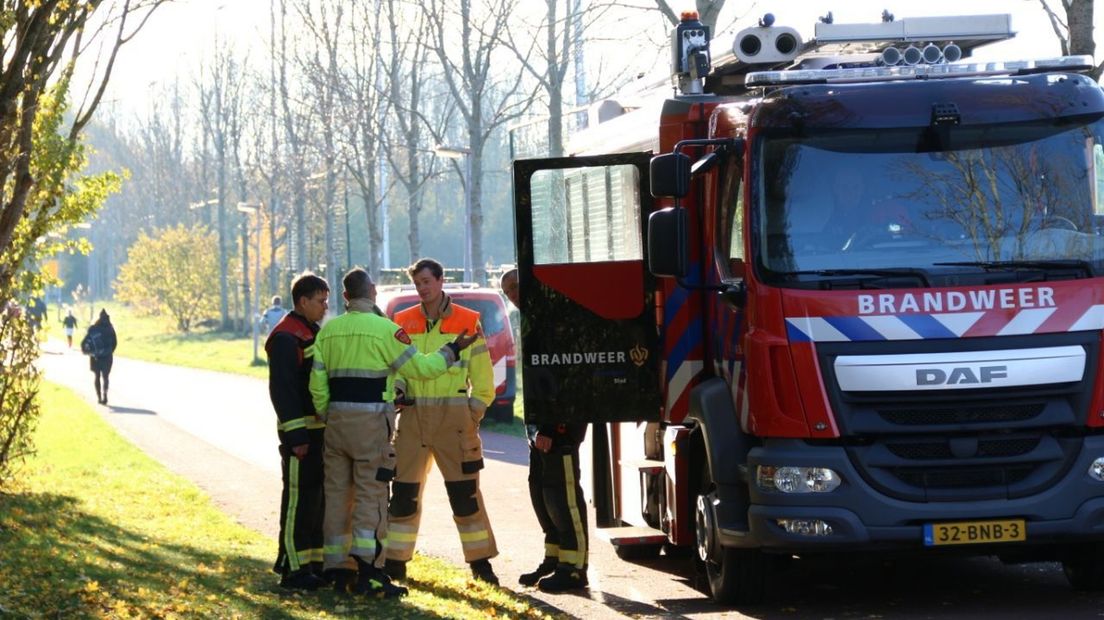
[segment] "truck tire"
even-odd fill
[[[768,573],[772,567],[769,559],[759,549],[739,549],[721,546],[717,535],[715,519],[710,508],[715,498],[715,488],[707,462],[701,478],[702,484],[695,503],[695,534],[697,542],[697,552],[695,561],[705,577],[705,584],[708,588],[707,592],[715,602],[723,604],[747,605],[761,603],[765,595]]]
[[[1069,583],[1075,590],[1084,591],[1099,591],[1104,590],[1104,544],[1097,543],[1071,550],[1062,562],[1064,573]]]

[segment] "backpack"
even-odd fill
[[[81,349],[82,353],[95,357],[104,357],[110,354],[104,334],[99,330],[90,330],[81,342]]]

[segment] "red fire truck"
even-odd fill
[[[1009,561],[1059,560],[1076,589],[1104,589],[1104,236],[1104,92],[1085,74],[1090,57],[983,63],[971,61],[975,47],[1013,36],[1008,15],[883,20],[872,24],[839,24],[823,18],[810,42],[769,18],[738,34],[731,54],[711,53],[709,31],[688,14],[674,32],[672,52],[677,90],[648,116],[648,107],[616,119],[622,129],[607,136],[607,154],[514,162],[515,208],[522,305],[524,407],[527,421],[589,421],[590,493],[601,528],[624,557],[690,546],[713,599],[725,602],[756,602],[783,557],[833,552],[905,551],[992,554]],[[655,152],[619,152],[619,144],[654,145]]]

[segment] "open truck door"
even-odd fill
[[[661,398],[654,282],[643,261],[647,253],[644,227],[653,206],[647,188],[650,153],[631,153],[600,156],[514,161],[515,221],[521,304],[521,362],[526,423],[603,422],[657,420],[660,414]]]

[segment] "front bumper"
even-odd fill
[[[815,446],[799,440],[769,440],[749,453],[748,463],[750,505],[745,514],[732,498],[731,489],[718,489],[717,515],[722,545],[795,553],[820,550],[923,549],[923,527],[929,523],[1002,519],[1025,519],[1027,530],[1026,543],[1000,543],[1000,548],[1104,540],[1104,484],[1086,475],[1092,460],[1104,456],[1104,437],[1085,437],[1077,459],[1058,483],[1039,493],[1024,497],[1001,499],[912,502],[886,496],[867,483],[853,465],[844,449],[836,446]],[[757,465],[828,467],[842,477],[841,487],[830,493],[793,495],[759,490],[753,480]],[[777,523],[778,519],[816,519],[830,524],[833,533],[824,537],[788,533]],[[982,546],[966,545],[979,553]]]

